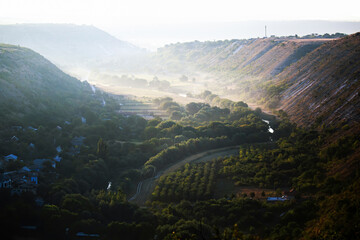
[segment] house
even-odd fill
[[[29,126],[28,129],[31,130],[36,131],[39,130],[31,126]]]
[[[59,162],[63,159],[58,155],[54,157],[53,160],[56,160],[54,161]]]
[[[62,152],[62,149],[60,145],[56,147],[56,151],[59,153]]]
[[[82,232],[80,232],[76,233],[77,240],[78,239],[92,239],[92,238],[96,239],[100,239],[100,235],[98,234],[90,234]]]
[[[12,136],[10,140],[14,142],[17,141],[19,141],[19,138],[15,136]]]
[[[33,173],[30,175],[30,183],[36,184],[37,186],[38,182],[38,178],[37,174]]]
[[[17,156],[13,154],[10,154],[6,156],[5,155],[4,160],[8,161],[11,160],[16,160],[19,158]]]
[[[38,183],[38,175],[36,172],[32,172],[29,168],[25,167],[24,168],[18,171],[4,172],[6,173],[0,174],[0,188],[6,188],[11,190],[11,194],[13,195],[15,194],[19,195],[23,193],[24,192],[31,192],[36,195],[36,191]]]
[[[12,182],[10,177],[3,174],[1,174],[0,177],[0,188],[11,188],[11,184]]]
[[[289,200],[287,197],[288,196],[284,196],[280,197],[269,197],[267,198],[267,202],[279,202],[279,201],[281,202]]]
[[[22,172],[31,172],[31,169],[25,166],[19,171]]]

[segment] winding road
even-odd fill
[[[234,146],[215,149],[206,151],[187,157],[180,161],[159,172],[153,177],[143,180],[138,183],[136,193],[130,198],[128,200],[139,205],[144,205],[145,203],[150,197],[155,187],[155,182],[159,177],[164,176],[179,169],[186,164],[192,162],[196,163],[209,161],[215,158],[229,156],[234,155],[239,153],[239,149],[240,145]]]

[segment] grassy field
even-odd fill
[[[176,102],[177,102],[182,105],[185,105],[191,102],[202,102],[202,100],[193,98],[185,97],[181,95],[173,93],[161,91],[153,89],[137,88],[124,87],[100,82],[92,81],[91,84],[93,84],[97,87],[107,92],[109,92],[113,94],[122,95],[134,96],[140,98],[155,98],[170,97]]]

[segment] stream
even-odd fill
[[[268,124],[268,132],[273,133],[274,133],[274,131],[271,127],[270,125],[270,121],[262,119],[262,121]]]

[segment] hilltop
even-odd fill
[[[74,67],[98,66],[105,62],[115,59],[124,61],[128,58],[144,52],[145,51],[125,41],[122,41],[95,27],[85,25],[63,24],[17,24],[15,25],[0,25],[0,42],[9,44],[18,45],[30,48],[41,54],[56,64],[63,67]]]

